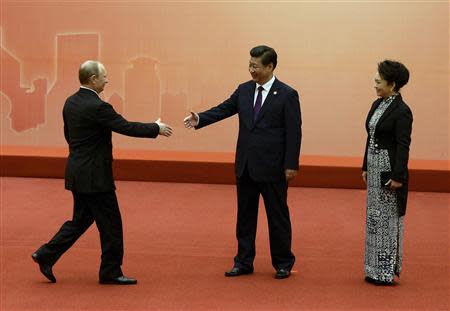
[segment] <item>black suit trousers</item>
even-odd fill
[[[284,178],[277,182],[260,182],[254,181],[249,175],[247,167],[242,176],[237,178],[238,213],[237,218],[236,236],[238,241],[238,252],[234,259],[235,267],[252,269],[255,255],[255,243],[257,226],[259,198],[262,194],[268,221],[270,248],[272,264],[275,269],[286,269],[290,271],[295,261],[295,257],[291,250],[292,232],[289,212],[287,204],[287,193],[288,185]]]
[[[123,236],[121,216],[115,192],[109,192],[87,193],[72,192],[74,200],[73,219],[64,223],[60,229],[50,241],[42,246],[37,252],[40,257],[46,262],[51,265],[55,264],[62,254],[66,252],[91,225],[95,221],[100,234],[101,246],[102,251],[99,275],[99,280],[108,280],[122,275],[121,267],[123,256]]]

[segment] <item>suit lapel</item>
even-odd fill
[[[366,121],[366,129],[369,130],[369,124],[370,120],[376,109],[379,105],[381,103],[382,99],[378,99],[373,103],[371,108],[367,116]]]
[[[387,108],[382,115],[377,123],[376,128],[380,127],[379,126],[387,116],[393,112],[399,105],[399,103],[402,99],[400,94],[396,96],[396,97]]]
[[[252,82],[254,83],[251,83],[248,89],[248,99],[245,103],[244,107],[245,111],[244,118],[245,122],[248,126],[248,128],[252,128],[253,126],[253,112],[254,96],[256,88],[256,83]]]

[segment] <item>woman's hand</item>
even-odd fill
[[[398,189],[396,188],[400,188],[404,185],[402,183],[395,181],[391,179],[388,182],[389,186],[390,184],[390,189],[393,190]]]

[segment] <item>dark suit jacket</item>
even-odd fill
[[[78,92],[69,97],[66,101],[63,109],[64,129],[65,137],[69,145],[69,154],[66,165],[65,178],[65,188],[75,192],[105,192],[115,190],[112,169],[112,146],[111,137],[112,131],[129,136],[155,138],[159,132],[159,126],[155,123],[147,123],[129,122],[116,112],[111,105],[103,101],[91,90],[81,88]]]
[[[241,84],[230,97],[220,105],[199,114],[200,119],[196,130],[231,116],[237,113],[239,117],[239,132],[236,151],[235,168],[237,177],[241,177],[246,166],[251,177],[257,181],[278,181],[284,177],[284,169],[298,169],[301,140],[301,116],[298,92],[276,78],[259,113],[257,120],[253,122],[253,106],[256,83],[251,81]]]
[[[391,179],[403,183],[402,187],[396,190],[399,214],[401,216],[405,215],[408,191],[408,169],[409,149],[411,141],[411,137],[413,117],[410,109],[399,94],[389,106],[381,117],[376,126],[375,133],[375,147],[379,149],[387,149],[389,154],[390,164],[392,170]],[[373,104],[368,114],[366,121],[366,130],[369,134],[369,122],[374,112],[383,99],[378,99]],[[362,170],[367,171],[367,150],[369,142],[369,135],[368,133]]]

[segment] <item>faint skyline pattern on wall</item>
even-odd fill
[[[3,46],[1,47],[0,62],[2,67],[1,72],[1,87],[0,91],[11,100],[11,109],[8,117],[11,122],[11,129],[18,132],[24,131],[32,128],[36,128],[39,124],[45,123],[45,107],[47,96],[47,79],[38,79],[33,81],[33,86],[29,88],[21,87],[20,66],[20,62],[9,52]]]
[[[99,34],[61,34],[56,36],[56,76],[33,81],[33,89],[20,87],[20,62],[2,46],[1,51],[2,71],[2,83],[0,87],[0,91],[3,95],[2,100],[2,105],[8,101],[11,108],[2,122],[2,142],[13,143],[7,138],[25,131],[29,136],[35,129],[35,139],[21,141],[26,144],[31,143],[32,145],[40,141],[36,136],[45,136],[48,145],[57,146],[62,146],[66,145],[62,132],[63,124],[61,114],[65,100],[79,88],[79,84],[77,75],[80,64],[89,59],[99,59],[100,48],[99,39]],[[118,113],[122,114],[129,120],[135,121],[152,122],[162,116],[167,123],[180,123],[186,112],[187,95],[183,92],[172,93],[162,92],[160,79],[157,70],[157,61],[149,57],[140,57],[129,60],[127,68],[124,73],[124,97],[107,85],[108,93],[113,93],[108,101]],[[116,138],[119,145],[126,144],[125,138]],[[47,90],[47,80],[55,80],[54,84]],[[143,143],[138,141],[131,144],[137,147]],[[103,99],[104,94],[100,94]]]
[[[94,58],[104,63],[108,71],[109,82],[101,96],[129,121],[154,122],[158,117],[175,128],[172,138],[134,139],[113,133],[114,147],[130,149],[141,149],[234,152],[238,130],[238,117],[234,116],[198,131],[183,129],[183,118],[191,111],[200,112],[221,103],[231,95],[238,85],[251,79],[248,70],[249,50],[256,45],[265,44],[274,47],[279,55],[275,76],[299,91],[302,111],[303,131],[302,154],[323,155],[361,156],[366,136],[364,122],[370,105],[376,98],[373,81],[378,62],[386,58],[400,60],[410,69],[411,79],[401,94],[414,113],[413,139],[410,158],[427,159],[449,159],[449,127],[449,3],[445,1],[403,3],[394,1],[380,5],[372,1],[306,1],[268,2],[258,7],[251,1],[193,1],[109,0],[95,1],[1,0],[0,39],[1,80],[0,88],[1,126],[1,145],[56,146],[65,147],[61,113],[65,99],[78,90],[78,65],[87,59]],[[395,25],[395,36],[390,25]]]

